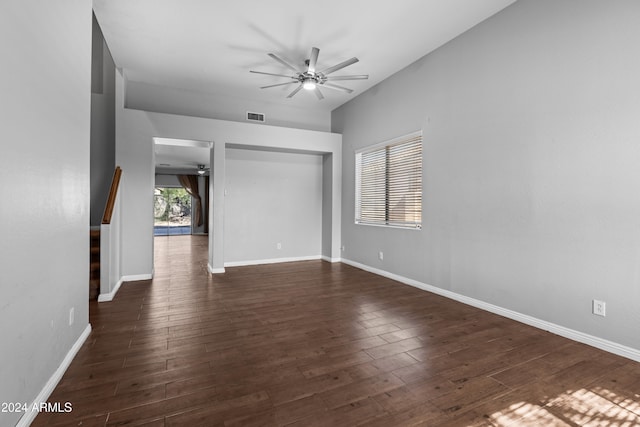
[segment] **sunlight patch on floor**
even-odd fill
[[[519,402],[511,405],[507,408],[493,413],[489,417],[489,421],[498,426],[575,426],[622,427],[631,427],[640,425],[640,402],[636,393],[633,397],[619,395],[609,390],[598,387],[594,391],[583,389],[565,392],[551,400],[544,407],[539,405],[526,402]]]

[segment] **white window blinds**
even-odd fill
[[[422,132],[416,132],[372,147],[356,151],[356,223],[360,224],[379,225],[412,228],[421,228],[422,198]]]

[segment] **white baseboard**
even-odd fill
[[[73,359],[88,337],[91,331],[91,325],[88,323],[85,329],[73,345],[59,366],[29,407],[30,408],[20,419],[16,425],[16,427],[27,427],[31,424],[38,414],[39,412],[33,409],[39,407],[41,403],[46,402],[49,397],[59,382],[71,363]]]
[[[115,296],[123,282],[122,278],[116,284],[111,292],[104,294],[101,293],[98,297],[98,302],[108,302],[113,300]]]
[[[135,281],[150,280],[153,278],[153,273],[149,274],[128,275],[122,276],[120,280],[123,282]]]
[[[334,258],[327,256],[323,255],[322,257],[321,255],[321,259],[328,262],[333,263],[341,262],[343,260],[340,258]]]
[[[148,274],[132,275],[122,276],[118,282],[117,282],[112,291],[106,294],[100,294],[98,297],[98,302],[108,302],[113,300],[115,296],[122,284],[122,283],[132,281],[151,280],[153,276],[153,272],[152,274]]]
[[[213,268],[209,262],[207,265],[208,272],[211,274],[220,274],[225,272],[224,266],[223,268]]]
[[[640,362],[640,349],[633,348],[601,338],[597,337],[511,310],[440,288],[430,285],[373,267],[343,258],[341,262],[355,267],[438,295],[503,316],[516,321],[541,329],[572,340],[586,344],[591,346],[635,361]]]
[[[321,259],[321,255],[315,255],[313,256],[292,257],[256,260],[241,261],[225,262],[224,265],[226,267],[230,267],[245,266],[266,264],[270,264],[288,262],[304,261],[313,260],[317,260]]]

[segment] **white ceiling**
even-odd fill
[[[255,0],[233,1],[209,0],[93,0],[94,11],[117,67],[122,68],[128,80],[188,90],[235,96],[322,111],[330,111],[499,11],[516,0],[397,0],[393,1],[327,0],[320,2],[302,2],[298,0]],[[286,78],[252,74],[249,69],[290,75],[289,71],[266,54],[272,52],[303,68],[312,46],[320,48],[318,68],[323,69],[355,56],[361,61],[344,69],[339,74],[369,74],[369,80],[338,82],[356,91],[351,94],[324,89],[325,100],[319,101],[312,92],[301,91],[292,99],[285,98],[296,85],[265,89],[259,86],[287,82]]]
[[[155,137],[154,141],[155,163],[158,174],[172,170],[180,170],[180,173],[193,173],[198,170],[198,165],[204,165],[207,170],[210,166],[210,151],[211,143],[203,141],[165,138],[159,138]]]

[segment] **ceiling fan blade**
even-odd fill
[[[249,71],[252,73],[267,75],[273,76],[284,77],[295,79],[297,78],[289,75],[279,74],[278,74],[257,71]]]
[[[314,91],[319,100],[325,99],[324,98],[324,97],[322,93],[321,92],[317,86]]]
[[[353,90],[348,88],[333,84],[329,83],[325,83],[321,86],[326,87],[332,89],[341,91],[349,93],[351,93],[354,91]]]
[[[308,67],[308,73],[313,74],[315,73],[315,70],[319,54],[319,50],[317,47],[313,47],[310,55]]]
[[[322,74],[327,75],[341,69],[360,61],[355,57],[352,58],[347,60],[343,62],[328,68],[326,70],[322,71]]]
[[[303,86],[301,83],[296,89],[287,96],[287,98],[291,98],[301,90]]]
[[[288,85],[296,83],[299,83],[296,81],[293,81],[284,83],[276,84],[260,87],[260,89],[262,89],[274,87]]]
[[[336,81],[339,80],[351,80],[368,79],[369,75],[349,75],[347,76],[332,76],[326,77],[326,80]]]
[[[269,53],[268,56],[269,56],[286,67],[297,73],[299,73],[299,72],[294,66],[272,53]]]

